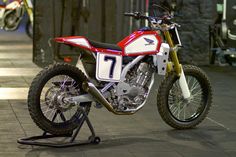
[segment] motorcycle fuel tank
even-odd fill
[[[155,31],[136,31],[129,36],[124,39],[120,42],[117,44],[122,48],[123,52],[123,56],[132,56],[143,55],[154,54],[158,53],[160,48],[161,42],[161,38],[157,32]]]

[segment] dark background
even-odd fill
[[[143,25],[143,22],[131,20],[122,14],[126,11],[130,12],[135,11],[145,12],[145,0],[74,0],[35,0],[35,12],[34,59],[33,59],[36,64],[40,66],[44,66],[61,59],[58,54],[66,56],[77,54],[79,52],[69,47],[52,43],[51,48],[48,44],[48,39],[60,36],[80,35],[85,36],[93,40],[111,43],[116,43],[136,29]],[[184,46],[179,53],[181,61],[193,64],[208,64],[208,39],[209,35],[208,30],[209,25],[213,23],[216,17],[216,0],[177,0],[177,11],[178,17],[176,17],[176,21],[183,26],[179,29],[181,39]],[[152,0],[148,3],[163,3],[165,0]],[[75,57],[73,61],[77,61]]]

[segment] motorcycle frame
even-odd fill
[[[82,86],[83,90],[87,92],[88,94],[67,98],[64,99],[65,102],[78,104],[81,102],[91,102],[96,101],[104,106],[111,112],[117,115],[130,115],[135,113],[143,107],[146,101],[146,99],[137,109],[124,112],[116,111],[114,110],[112,105],[107,101],[103,94],[107,90],[112,86],[112,83],[108,83],[101,91],[96,88],[94,84],[93,84],[88,81],[83,81]],[[164,37],[170,48],[169,56],[170,60],[171,61],[167,63],[167,68],[166,75],[171,72],[173,71],[177,74],[176,75],[180,77],[179,82],[183,95],[186,99],[190,97],[190,92],[186,81],[185,76],[180,63],[179,62],[177,54],[178,46],[179,45],[174,45],[174,43],[171,37],[170,33],[168,29],[164,29],[163,33]],[[71,39],[82,38],[80,37],[62,37],[58,38],[55,38],[56,43],[57,42],[66,44],[71,45],[76,47],[80,47],[87,50],[92,51],[92,53],[100,52],[104,53],[120,55],[125,56],[129,56],[131,55],[125,53],[123,48],[122,51],[111,50],[109,49],[95,48],[90,45],[87,39],[82,37],[84,41],[83,45],[80,45],[75,42],[71,42]],[[124,76],[127,72],[127,69],[131,69],[131,67],[135,65],[137,62],[141,61],[144,56],[149,55],[154,55],[154,56],[159,53],[161,43],[157,47],[156,51],[151,52],[143,53],[136,53],[133,55],[137,56],[134,60],[124,67],[121,74],[121,81]],[[153,30],[148,33],[148,34],[152,33],[156,35],[159,42],[161,42],[160,36],[158,32]],[[148,95],[150,91],[154,80],[153,76],[150,84],[148,93]],[[121,41],[121,42],[117,44],[121,47],[125,47],[124,42]],[[130,40],[126,40],[126,37],[124,41],[132,41]]]

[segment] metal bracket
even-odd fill
[[[157,60],[158,70],[158,74],[161,75],[165,75],[166,73],[167,66],[169,55],[170,48],[168,44],[164,43],[162,43],[161,46],[160,51],[157,55]]]
[[[232,40],[236,40],[236,35],[230,33],[232,32],[229,30],[228,31],[228,37]]]

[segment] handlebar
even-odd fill
[[[144,19],[149,21],[149,24],[150,22],[152,26],[156,26],[153,28],[164,31],[165,30],[169,30],[174,28],[175,27],[180,27],[180,25],[176,23],[172,22],[171,21],[171,20],[173,17],[169,15],[165,15],[162,17],[153,17],[144,15],[138,12],[131,13],[127,13],[127,12],[123,14],[126,16],[133,17],[138,20],[140,19]],[[165,27],[161,27],[163,26],[164,23],[165,25]]]
[[[148,21],[149,17],[148,16],[142,15],[142,14],[138,12],[133,12],[135,13],[124,13],[125,16],[128,16],[133,17],[138,20],[139,19],[147,19]]]

